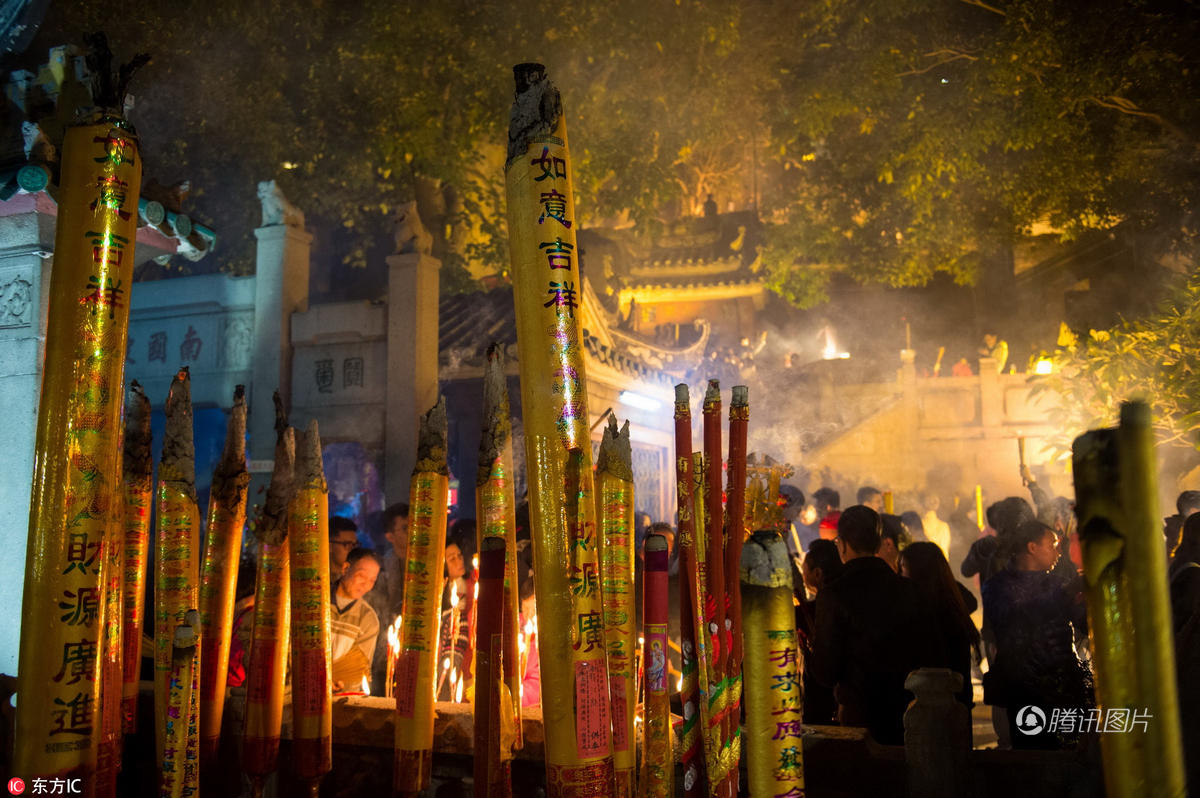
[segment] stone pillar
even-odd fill
[[[984,436],[988,437],[987,428],[998,428],[1003,423],[1004,411],[1004,405],[1003,388],[996,361],[989,357],[979,359],[980,411],[980,423],[985,429]]]
[[[398,253],[388,257],[387,374],[385,446],[385,500],[388,504],[408,501],[410,479],[416,458],[416,446],[419,417],[436,403],[438,388],[439,316],[439,275],[440,261],[432,257],[413,206],[410,217],[401,219],[397,234]]]
[[[917,696],[904,715],[904,739],[908,795],[926,798],[961,798],[972,795],[970,766],[971,736],[971,721],[968,708],[957,700],[956,693],[963,687],[960,673],[944,668],[921,668],[908,675],[904,686]]]
[[[6,555],[0,559],[0,604],[14,621],[0,625],[0,672],[16,675],[20,636],[20,611],[22,603],[33,466],[51,262],[48,258],[53,249],[54,215],[36,207],[39,202],[51,203],[47,195],[18,195],[9,202],[28,206],[13,215],[0,216],[0,395],[5,403],[4,423],[0,425],[0,451],[4,452],[4,466],[0,470],[0,505],[9,512],[9,522],[0,527],[0,542]]]
[[[312,235],[304,230],[304,215],[288,202],[273,181],[265,181],[258,185],[258,194],[262,203],[263,223],[255,232],[257,242],[254,330],[253,375],[248,397],[249,415],[249,459],[254,460],[272,460],[275,440],[272,395],[277,388],[290,411],[292,346],[291,337],[291,313],[308,309],[309,257]]]

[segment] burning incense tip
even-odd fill
[[[254,529],[256,537],[261,541],[273,545],[280,545],[287,536],[288,528],[288,508],[294,491],[295,435],[293,427],[286,427],[279,431],[275,448],[274,466],[261,516]],[[281,405],[277,403],[277,411]]]
[[[503,452],[511,436],[511,422],[509,416],[509,405],[502,353],[498,343],[493,342],[488,349],[488,361],[485,366],[484,379],[484,430],[481,440],[477,473],[477,485],[481,487],[486,484],[491,477],[493,463]]]
[[[740,385],[732,387],[731,406],[748,406],[748,386]]]
[[[713,379],[709,379],[704,399],[705,404],[720,401],[720,389],[719,380]]]
[[[274,427],[278,435],[288,426],[287,417],[279,391],[277,389],[273,394],[273,398],[275,417],[275,422]]]
[[[447,417],[444,397],[439,396],[436,404],[421,418],[418,437],[417,460],[413,473],[435,473],[443,475],[449,475],[447,460]]]
[[[123,454],[123,470],[128,474],[146,478],[151,475],[153,465],[151,449],[152,436],[150,402],[143,389],[135,379],[130,386],[130,396],[127,404]]]
[[[685,384],[677,384],[675,387],[675,400],[677,404],[689,405],[690,401],[689,394],[689,387]]]
[[[192,409],[190,397],[190,378],[188,370],[185,366],[179,370],[173,379],[164,408],[165,420],[164,442],[160,462],[168,473],[160,478],[182,483],[191,497],[195,500],[195,477]]]
[[[742,552],[740,572],[742,581],[748,584],[771,588],[787,587],[791,586],[791,568],[786,545],[780,535],[772,529],[757,530],[745,543]]]
[[[297,484],[309,487],[316,487],[322,491],[326,491],[326,486],[322,463],[321,446],[317,419],[312,419],[306,430],[301,436],[296,457],[295,475]]]
[[[527,152],[535,138],[552,134],[557,126],[563,111],[560,93],[547,76],[544,65],[536,63],[521,63],[513,67],[515,86],[514,100],[510,114],[506,168]]]
[[[628,419],[618,431],[616,418],[610,414],[608,425],[603,434],[597,461],[597,472],[610,474],[616,478],[630,482],[634,481],[632,469],[632,455]]]

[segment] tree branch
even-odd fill
[[[1007,12],[1004,11],[981,0],[959,0],[963,3],[979,7],[985,10],[1001,16],[1007,16]]]
[[[1159,114],[1143,110],[1135,103],[1125,98],[1113,95],[1102,97],[1094,95],[1084,98],[1103,107],[1119,111],[1124,114],[1148,119],[1156,123],[1181,140],[1190,143],[1190,138],[1182,129]]]
[[[941,59],[922,69],[915,69],[896,74],[895,77],[901,77],[924,74],[938,67],[957,60],[961,60],[978,61],[977,57],[963,52],[945,49],[925,54],[925,57],[932,57],[940,55],[948,56]]]

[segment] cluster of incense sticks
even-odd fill
[[[54,268],[51,275],[41,396],[38,413],[23,600],[13,772],[59,778],[77,778],[104,791],[114,783],[111,773],[100,779],[96,771],[102,736],[108,741],[105,767],[116,768],[114,746],[120,734],[103,703],[120,700],[120,690],[102,689],[120,652],[105,631],[121,625],[117,605],[104,599],[104,592],[116,582],[120,559],[105,552],[119,535],[120,422],[141,166],[137,134],[119,112],[107,109],[68,129],[62,147]]]
[[[744,386],[735,387],[730,409],[730,445],[728,506],[723,502],[722,465],[721,401],[718,382],[710,381],[703,400],[703,452],[691,452],[691,399],[686,385],[676,386],[676,444],[680,561],[683,574],[681,604],[684,721],[681,732],[685,795],[736,796],[741,744],[740,715],[742,643],[739,591],[733,569],[739,561],[746,534],[745,513],[746,438],[748,418],[748,394]]]
[[[505,169],[508,225],[520,361],[520,375],[538,615],[548,796],[603,794],[615,789],[610,690],[601,584],[601,562],[592,469],[580,305],[583,289],[577,256],[575,203],[565,121],[560,95],[540,63],[514,66],[516,93],[511,113]]]

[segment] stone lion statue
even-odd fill
[[[417,211],[417,201],[411,201],[401,205],[397,210],[393,218],[396,249],[395,254],[419,253],[425,255],[430,255],[432,250],[433,238],[421,221]]]
[[[304,214],[287,200],[274,180],[259,182],[257,193],[262,205],[262,227],[282,225],[304,228]]]

